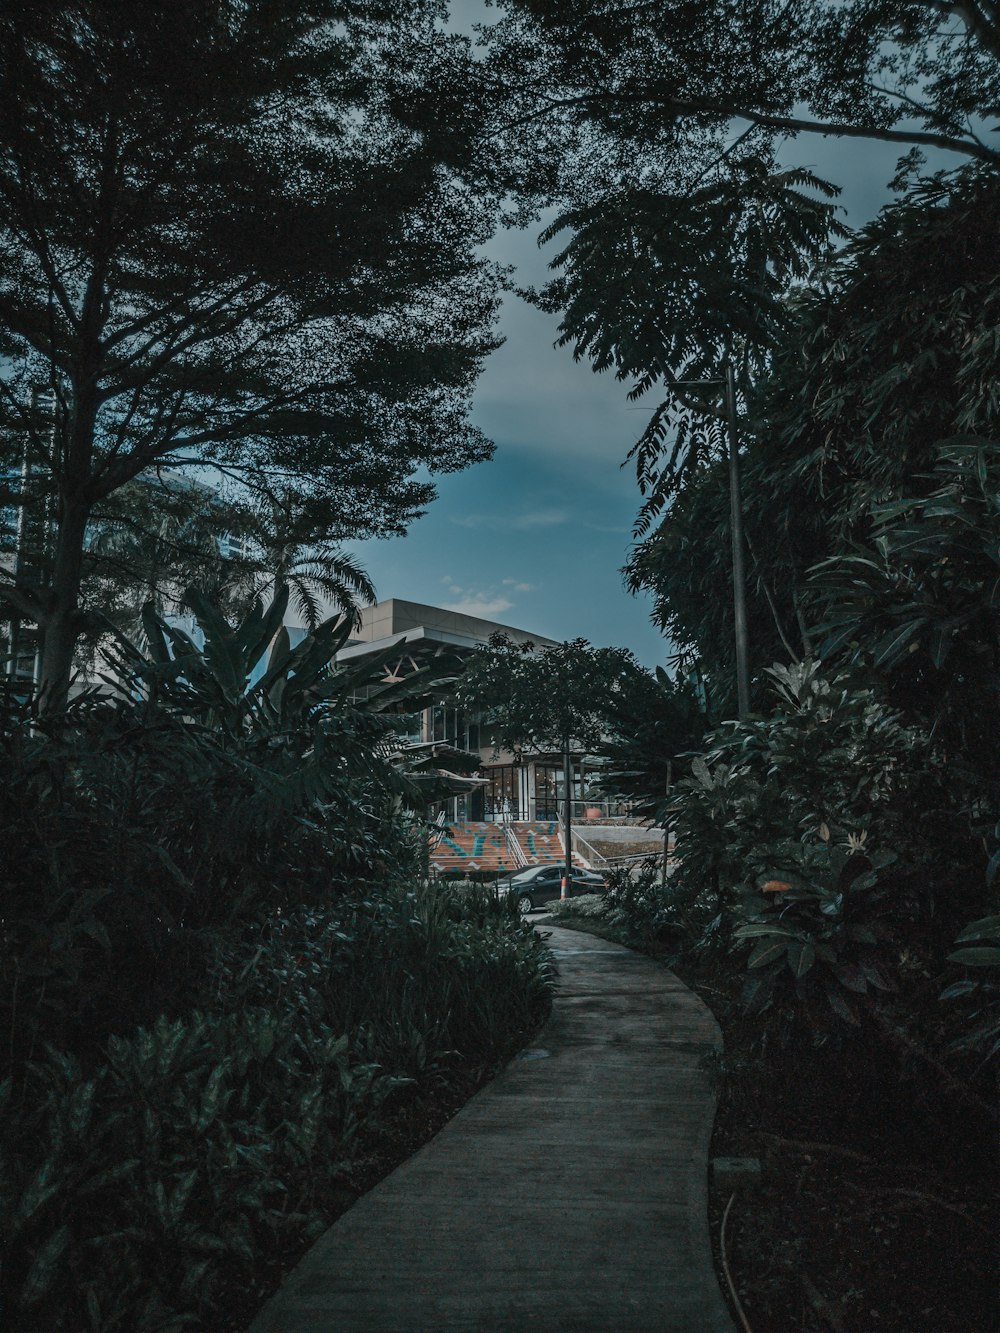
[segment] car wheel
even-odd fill
[[[521,894],[518,898],[518,911],[522,916],[533,910],[534,905],[532,897],[528,894]]]

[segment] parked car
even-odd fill
[[[498,882],[498,892],[502,895],[516,894],[519,910],[524,914],[560,897],[564,867],[558,863],[530,867],[507,876]],[[601,892],[604,887],[604,877],[594,871],[573,868],[567,892],[571,896]]]

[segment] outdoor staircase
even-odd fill
[[[536,821],[528,823],[515,823],[511,825],[512,831],[529,865],[562,862],[564,858],[563,846],[559,834],[559,824],[555,821]],[[582,867],[583,863],[578,854],[574,853],[573,861],[575,865]]]
[[[504,872],[516,868],[506,846],[502,827],[494,823],[474,821],[449,825],[442,837],[433,839],[430,850],[430,866],[439,873],[445,870],[493,870]]]
[[[471,821],[449,825],[444,835],[432,842],[430,849],[430,866],[437,873],[447,870],[494,870],[501,873],[520,868],[506,844],[503,826],[497,823]],[[508,826],[522,852],[524,864],[531,865],[561,862],[564,856],[556,821],[537,821],[529,823],[512,823]],[[584,862],[574,853],[573,864],[583,867]]]

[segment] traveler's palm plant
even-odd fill
[[[290,599],[288,585],[282,585],[266,610],[258,599],[239,623],[231,624],[215,601],[194,587],[185,591],[184,602],[194,614],[203,642],[163,620],[150,605],[143,612],[148,654],[120,635],[107,655],[121,689],[153,699],[211,733],[227,751],[243,757],[277,780],[282,802],[324,801],[344,785],[369,782],[408,809],[421,810],[429,796],[420,784],[410,778],[403,762],[392,763],[395,714],[420,708],[431,691],[442,688],[452,664],[443,658],[421,666],[403,679],[387,678],[386,667],[399,650],[390,649],[344,666],[336,663],[337,654],[347,645],[354,624],[349,616],[331,616],[294,646],[282,621]]]

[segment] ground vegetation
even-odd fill
[[[598,649],[581,639],[538,649],[532,642],[516,643],[499,633],[473,655],[455,685],[455,697],[461,706],[478,709],[483,733],[499,749],[515,752],[561,749],[571,742],[586,749],[595,746],[605,731],[617,704],[626,698],[643,673],[629,650],[612,648]]]
[[[5,1329],[204,1327],[251,1313],[306,1244],[427,1125],[433,1125],[535,1026],[544,1012],[552,974],[543,944],[489,890],[426,888],[421,881],[425,812],[441,783],[394,761],[394,712],[443,684],[442,664],[429,663],[408,682],[385,683],[379,658],[339,672],[330,663],[352,628],[349,617],[333,618],[293,648],[281,626],[289,591],[284,587],[266,612],[259,602],[236,624],[194,588],[185,597],[201,631],[197,641],[146,608],[144,650],[120,636],[113,658],[121,694],[80,696],[62,715],[40,717],[15,696],[6,699],[3,732],[0,1026],[4,1034],[0,1305]]]
[[[728,478],[722,458],[686,452],[683,476],[668,456],[669,507],[649,520],[628,572],[634,585],[655,590],[658,618],[678,642],[680,674],[696,667],[709,707],[704,736],[673,766],[673,798],[664,800],[661,772],[646,778],[647,799],[672,822],[677,844],[674,873],[616,887],[609,910],[628,937],[664,948],[723,1018],[729,1047],[722,1133],[737,1153],[768,1159],[776,1176],[759,1199],[735,1207],[751,1325],[943,1328],[960,1308],[968,1328],[991,1328],[994,1295],[977,1282],[959,1250],[975,1251],[992,1232],[999,1053],[997,851],[1000,614],[996,565],[996,179],[979,166],[915,182],[784,303],[787,324],[743,390],[742,479],[748,538],[751,657],[756,667],[752,714],[733,722]],[[910,1290],[897,1296],[897,1264]],[[840,1244],[862,1227],[864,1242]]]

